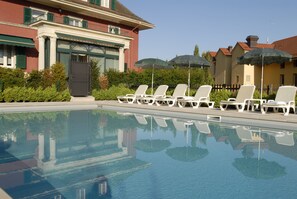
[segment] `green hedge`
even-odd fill
[[[68,89],[64,90],[65,91],[58,92],[55,86],[47,87],[45,90],[41,87],[36,88],[38,89],[22,87],[15,87],[17,86],[5,89],[0,97],[0,100],[6,102],[35,102],[64,101],[70,101],[71,98],[70,93]]]
[[[118,85],[120,86],[111,86],[109,89],[105,90],[94,90],[92,91],[92,95],[95,99],[96,100],[116,100],[117,98],[117,96],[129,94],[131,94],[135,93],[135,91],[126,87],[122,84]]]
[[[146,69],[141,72],[130,71],[126,72],[119,72],[114,70],[110,70],[104,74],[108,77],[110,87],[111,86],[114,85],[116,86],[122,83],[126,85],[127,87],[136,89],[140,84],[144,84],[151,85],[151,81],[152,69]],[[154,74],[154,86],[155,88],[160,85],[165,84],[174,89],[177,84],[183,83],[187,84],[188,80],[188,68],[175,68],[173,69],[155,69]],[[213,85],[213,80],[207,69],[193,68],[191,70],[191,88],[197,88],[201,85],[206,84]]]

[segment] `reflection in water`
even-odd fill
[[[288,173],[286,166],[261,152],[265,150],[297,160],[297,146],[295,145],[296,133],[287,131],[282,131],[244,126],[235,126],[176,118],[135,114],[118,114],[114,112],[102,111],[72,111],[70,112],[63,112],[4,114],[0,116],[0,174],[0,186],[14,198],[75,198],[79,199],[88,198],[115,198],[116,190],[126,189],[120,192],[129,198],[129,179],[143,180],[143,174],[148,170],[150,175],[154,173],[154,185],[150,193],[157,189],[161,195],[164,190],[160,187],[154,186],[163,186],[162,178],[157,175],[157,170],[169,172],[167,178],[177,175],[176,170],[170,173],[166,163],[188,165],[204,162],[214,159],[214,149],[212,145],[224,143],[225,148],[231,146],[235,154],[229,155],[232,159],[225,163],[242,176],[254,179],[273,179],[284,176]],[[157,162],[151,163],[155,157],[167,167],[154,170]],[[196,173],[197,171],[190,170],[186,172]],[[216,176],[211,176],[214,181]],[[166,184],[173,183],[169,180]]]

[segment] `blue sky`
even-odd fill
[[[118,0],[124,5],[133,12],[140,17],[156,26],[155,29],[140,31],[139,59],[151,57],[155,57],[166,60],[170,60],[177,55],[189,54],[193,54],[196,43],[199,47],[200,54],[204,51],[216,51],[222,47],[234,46],[237,41],[244,41],[248,35],[257,35],[260,43],[266,43],[267,39],[271,43],[278,40],[297,35],[297,0],[202,0],[186,0],[182,1],[172,0]]]

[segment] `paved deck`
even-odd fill
[[[204,107],[196,109],[189,107],[185,108],[149,105],[127,104],[121,104],[116,101],[103,101],[83,102],[76,101],[78,102],[47,102],[25,103],[0,103],[0,113],[14,112],[35,111],[62,110],[69,109],[73,110],[94,109],[100,109],[113,110],[119,112],[125,113],[125,112],[146,114],[153,115],[158,115],[170,117],[178,117],[195,120],[204,120],[239,124],[261,126],[266,125],[264,126],[283,129],[297,130],[297,114],[289,114],[289,116],[285,116],[281,113],[277,113],[269,112],[263,115],[258,111],[253,112],[249,111],[245,111],[240,113],[235,110],[222,111],[216,108],[212,109]]]

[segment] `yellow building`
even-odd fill
[[[238,58],[247,52],[253,49],[258,48],[273,48],[285,51],[289,53],[293,56],[293,61],[281,64],[277,64],[265,65],[264,70],[264,91],[269,87],[269,91],[277,90],[280,85],[293,85],[297,86],[297,36],[292,37],[281,40],[276,41],[271,44],[258,43],[259,36],[251,35],[246,38],[246,42],[237,42],[234,48],[230,47],[226,48],[220,48],[216,54],[213,65],[211,71],[213,71],[214,79],[216,84],[241,84],[250,84],[255,85],[259,90],[261,79],[261,66],[255,66],[247,64],[242,65],[237,63]]]

